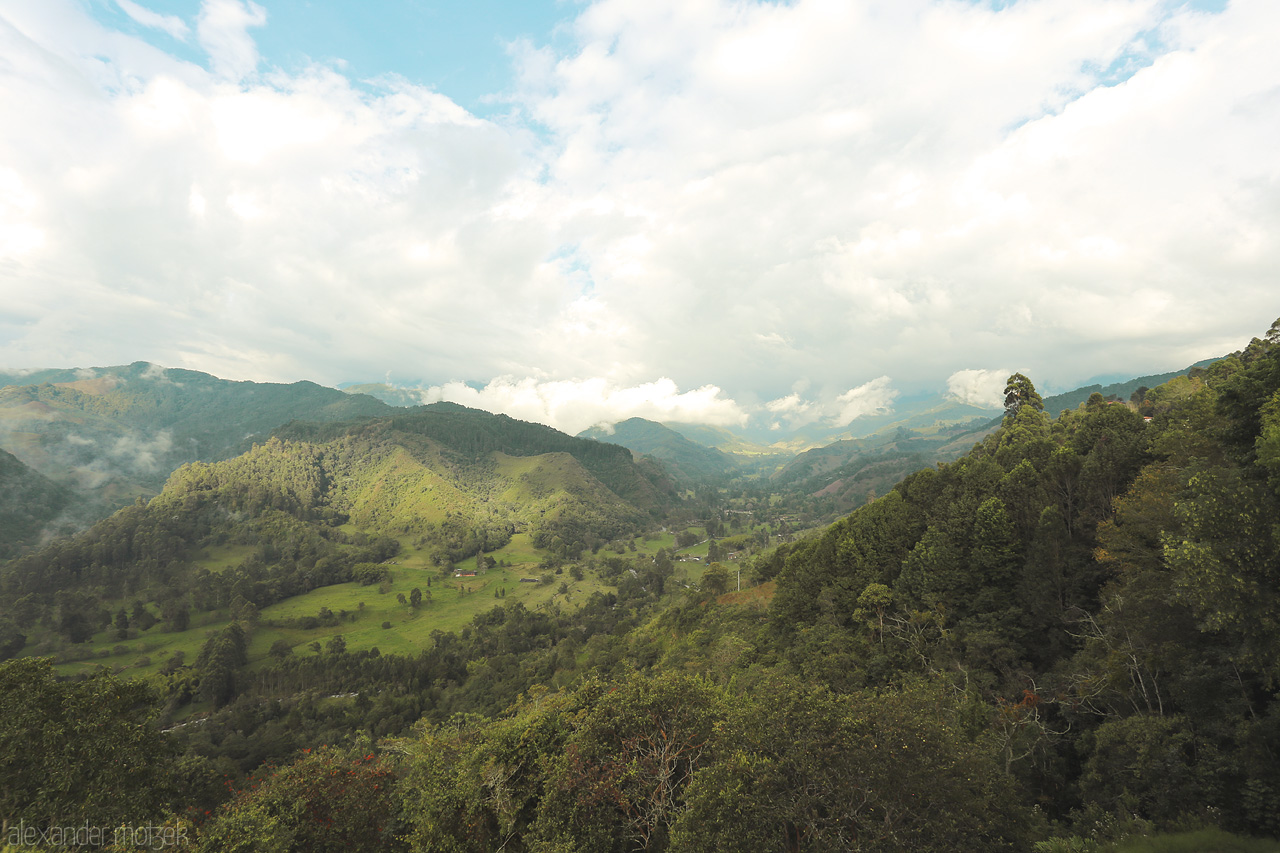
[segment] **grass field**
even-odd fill
[[[342,634],[350,651],[377,648],[383,653],[412,655],[430,644],[432,631],[457,632],[479,614],[499,605],[519,602],[529,609],[544,607],[575,608],[595,592],[613,589],[589,571],[580,582],[572,579],[567,568],[548,583],[521,583],[521,578],[540,578],[546,573],[538,567],[543,557],[524,534],[516,534],[507,546],[489,555],[510,565],[469,577],[442,577],[425,552],[414,547],[410,536],[402,540],[402,551],[389,565],[393,580],[388,591],[381,593],[378,585],[363,586],[354,582],[322,587],[263,609],[249,645],[250,667],[261,666],[275,642],[284,639],[296,654],[312,654],[311,644]],[[193,663],[207,639],[231,624],[227,610],[192,614],[191,626],[183,632],[164,632],[160,624],[130,640],[117,640],[114,627],[101,631],[74,651],[86,658],[56,665],[61,675],[72,675],[110,666],[132,676],[154,675],[173,654],[183,652],[185,664]],[[217,572],[237,564],[254,550],[247,546],[222,546],[205,553],[196,564]],[[324,607],[336,615],[345,610],[349,616],[335,625],[306,629],[286,624],[319,613]],[[398,594],[408,599],[415,586],[424,593],[424,602],[417,610],[398,602]],[[458,572],[475,571],[475,557],[456,566]]]
[[[376,648],[387,654],[414,654],[428,646],[433,631],[457,632],[479,614],[501,604],[519,602],[529,609],[547,607],[574,608],[595,592],[613,589],[589,570],[582,581],[573,581],[567,568],[548,583],[521,583],[521,578],[543,578],[543,552],[534,547],[527,533],[518,533],[507,545],[488,555],[506,565],[467,578],[443,577],[426,550],[415,547],[413,536],[399,537],[401,552],[388,563],[392,578],[390,589],[381,593],[379,586],[345,583],[320,588],[265,608],[249,642],[250,667],[262,666],[276,641],[286,640],[294,654],[313,654],[312,644],[342,634],[350,651]],[[81,659],[57,664],[60,674],[71,675],[109,667],[137,677],[156,673],[176,652],[183,652],[186,665],[194,662],[207,639],[231,624],[227,610],[192,614],[191,627],[181,632],[164,632],[160,624],[130,640],[117,640],[114,627],[99,632],[88,642],[71,650]],[[682,585],[697,585],[707,566],[708,541],[676,552],[674,531],[636,537],[637,551],[624,551],[626,558],[652,556],[660,549],[702,559],[675,562],[675,580]],[[251,545],[224,545],[207,549],[196,562],[197,566],[218,573],[238,565],[255,551]],[[348,615],[336,624],[306,629],[288,623],[317,616],[323,609]],[[424,603],[416,610],[398,601],[398,594],[408,597],[415,587],[424,592]],[[476,572],[475,556],[456,564],[456,572]],[[734,584],[736,564],[725,562]],[[125,602],[116,602],[109,607],[112,611]]]

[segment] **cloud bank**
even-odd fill
[[[745,426],[748,415],[735,401],[722,397],[722,390],[712,385],[681,393],[674,382],[667,378],[631,387],[617,387],[603,379],[544,381],[528,378],[498,377],[481,388],[474,388],[461,382],[450,382],[420,391],[422,403],[446,401],[508,415],[518,419],[544,423],[573,435],[594,425],[608,425],[634,417],[658,421],[689,422],[727,426]]]
[[[981,369],[965,369],[954,372],[947,380],[947,395],[952,399],[965,404],[982,408],[999,409],[1004,407],[1004,390],[1013,371],[1006,369],[985,370]]]
[[[248,0],[206,0],[190,21],[117,0],[158,42],[113,31],[70,0],[0,4],[0,114],[24,118],[0,128],[0,364],[24,367],[152,361],[246,379],[340,381],[409,373],[426,376],[441,397],[571,425],[634,415],[728,423],[761,405],[780,419],[847,419],[892,406],[896,386],[943,389],[966,401],[988,400],[994,377],[958,365],[1020,364],[1039,385],[1068,386],[1099,373],[1164,371],[1237,348],[1275,318],[1274,271],[1280,264],[1280,57],[1269,34],[1280,31],[1280,3],[1237,0],[1216,14],[1161,0],[1027,0],[1003,4],[894,0],[759,2],[603,0],[580,7],[555,45],[514,44],[508,115],[483,121],[425,81],[349,78],[337,64],[283,70],[261,55],[253,34],[272,24],[267,9]],[[181,58],[164,45],[193,34],[200,61]]]

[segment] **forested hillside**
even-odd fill
[[[165,821],[204,850],[807,851],[1110,850],[1141,837],[1186,831],[1277,838],[1280,825],[1280,321],[1241,352],[1121,402],[1096,394],[1054,420],[1028,377],[1010,376],[1003,423],[958,460],[923,468],[826,529],[745,562],[740,592],[723,564],[680,576],[668,551],[632,552],[600,531],[634,529],[671,500],[661,481],[631,467],[629,452],[446,405],[361,424],[295,425],[236,461],[184,467],[149,505],[129,508],[83,537],[8,564],[3,579],[10,637],[33,626],[100,631],[97,599],[181,587],[182,563],[222,535],[253,544],[252,560],[192,577],[184,603],[227,612],[194,656],[172,660],[124,699],[96,702],[90,727],[68,730],[65,710],[125,693],[119,673],[58,683],[48,663],[27,658],[0,664],[0,760],[10,762],[32,738],[69,737],[78,747],[49,760],[44,774],[82,780],[74,795],[16,771],[2,792],[4,813],[43,825],[62,819]],[[559,577],[602,585],[589,595],[528,608],[492,589],[493,605],[458,632],[436,631],[421,650],[400,654],[319,642],[247,662],[277,595],[364,574],[381,584],[406,536],[448,546],[450,518],[469,548],[515,523],[556,534]],[[112,780],[132,810],[104,797],[100,759],[145,763],[151,772]],[[33,715],[18,704],[21,684],[46,713]],[[175,630],[182,610],[171,607],[153,630]],[[557,509],[585,519],[581,528],[555,523]]]
[[[39,542],[44,535],[58,532],[58,519],[75,505],[74,496],[27,466],[7,451],[0,450],[0,561],[7,560]]]
[[[595,426],[579,434],[580,437],[623,446],[642,456],[651,456],[661,461],[672,476],[686,483],[724,480],[737,465],[734,459],[717,449],[699,444],[663,425],[640,418],[631,418],[615,424],[608,430]]]
[[[202,373],[139,362],[126,366],[78,370],[48,370],[17,374],[0,374],[0,447],[80,498],[76,519],[82,528],[139,497],[156,494],[171,472],[185,462],[224,460],[248,449],[255,437],[262,442],[271,430],[293,419],[324,421],[389,414],[395,409],[371,397],[347,394],[308,382],[281,384],[227,381]]]
[[[576,554],[638,529],[670,498],[634,464],[624,448],[568,437],[546,428],[480,412],[447,406],[359,424],[295,425],[280,431],[294,440],[276,438],[224,463],[191,463],[173,473],[160,496],[121,511],[85,533],[12,562],[0,575],[0,610],[23,628],[42,621],[72,643],[81,642],[112,616],[105,604],[119,598],[140,613],[153,607],[171,624],[184,612],[204,612],[228,606],[238,595],[258,609],[319,586],[351,581],[359,563],[379,563],[398,552],[401,540],[412,541],[437,567],[498,550],[519,533],[551,555]],[[214,573],[194,567],[200,552],[226,545],[247,547],[251,554],[229,573]],[[323,441],[296,440],[303,433]]]

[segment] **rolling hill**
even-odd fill
[[[635,534],[672,501],[668,483],[634,463],[627,449],[568,436],[547,428],[448,404],[386,418],[342,424],[292,424],[240,456],[214,463],[192,462],[174,472],[156,498],[125,508],[81,535],[11,562],[0,577],[0,610],[27,596],[59,609],[59,629],[70,638],[97,623],[96,603],[127,595],[164,613],[186,606],[194,613],[225,606],[237,595],[261,608],[324,585],[353,581],[356,564],[380,562],[409,546],[437,567],[500,550],[518,536],[542,554],[567,556],[617,537]],[[209,559],[231,547],[231,562]]]
[[[650,456],[661,461],[676,479],[687,482],[713,481],[724,478],[737,467],[734,459],[717,449],[692,441],[677,431],[661,424],[640,418],[632,418],[615,424],[610,430],[597,426],[579,433],[579,437],[624,446],[636,454]]]
[[[10,453],[0,450],[0,561],[8,559],[46,538],[65,532],[60,521],[72,515],[75,507],[75,498],[73,494],[31,469]]]
[[[96,520],[139,496],[154,495],[172,471],[185,462],[223,460],[246,450],[254,438],[263,439],[272,429],[294,419],[328,421],[389,414],[395,409],[371,397],[347,394],[309,382],[282,384],[228,381],[191,370],[167,369],[143,361],[126,366],[0,374],[0,447],[14,455],[29,467],[81,497],[85,522]]]

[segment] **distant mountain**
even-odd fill
[[[1093,393],[1100,393],[1105,397],[1116,397],[1125,401],[1129,400],[1132,394],[1140,388],[1154,388],[1167,382],[1175,377],[1187,375],[1198,368],[1204,368],[1221,358],[1211,358],[1196,363],[1182,370],[1131,379],[1107,385],[1095,384],[1087,385],[1065,393],[1044,398],[1045,411],[1052,417],[1056,417],[1064,410],[1073,410],[1086,402]]]
[[[423,404],[422,393],[416,390],[398,387],[383,383],[367,383],[342,386],[340,390],[348,394],[362,394],[370,396],[396,407],[415,407]]]
[[[597,426],[579,433],[579,437],[620,445],[639,455],[649,456],[660,460],[676,479],[686,481],[705,481],[723,478],[735,468],[734,460],[719,450],[690,440],[680,433],[664,425],[641,418],[632,418],[615,424],[610,431]]]
[[[785,488],[829,499],[833,510],[842,513],[860,505],[874,495],[881,495],[903,478],[921,468],[956,459],[968,452],[981,439],[999,427],[1001,418],[975,420],[960,425],[938,426],[919,431],[898,427],[861,439],[846,439],[800,453],[772,477],[774,488]]]
[[[230,543],[250,544],[253,555],[229,574],[260,607],[324,585],[353,580],[357,562],[381,562],[396,551],[400,538],[442,561],[463,559],[502,548],[518,533],[541,552],[567,556],[617,537],[635,535],[674,500],[671,484],[656,470],[637,465],[624,447],[570,437],[549,428],[446,403],[390,417],[338,424],[292,423],[244,454],[221,462],[185,464],[170,476],[161,493],[146,503],[126,507],[77,537],[13,561],[0,574],[0,608],[29,593],[51,601],[56,593],[73,590],[93,596],[118,596],[124,588],[145,601],[187,601],[196,612],[226,605],[232,594],[225,579],[193,565],[204,550]]]
[[[498,453],[513,457],[528,457],[564,453],[621,499],[644,511],[659,511],[672,501],[673,487],[662,472],[635,462],[626,448],[570,436],[545,425],[527,422],[447,402],[439,402],[380,419],[354,423],[292,423],[275,430],[274,436],[284,440],[322,442],[350,436],[387,430],[401,437],[419,436],[447,449],[457,458],[470,459]]]
[[[272,429],[294,419],[329,421],[388,414],[395,409],[372,397],[347,394],[309,382],[283,384],[227,381],[199,372],[138,362],[127,366],[84,369],[56,369],[17,373],[0,373],[0,445],[43,476],[87,498],[86,510],[99,517],[141,495],[154,494],[173,470],[185,462],[222,460],[245,450],[255,438],[264,439]]]
[[[55,484],[27,466],[10,453],[0,450],[0,561],[6,560],[37,544],[45,537],[61,532],[60,518],[75,507],[75,496],[69,491]]]
[[[907,429],[930,434],[940,431],[950,431],[957,427],[974,426],[984,423],[1001,414],[1001,409],[977,407],[936,394],[927,394],[896,400],[890,412],[861,416],[842,426],[833,426],[828,423],[816,422],[802,427],[775,444],[774,448],[786,448],[795,453],[841,441],[858,439],[887,434],[899,429]]]
[[[745,433],[718,426],[680,422],[665,422],[663,425],[696,443],[739,457],[767,457],[785,455],[791,455],[789,451],[750,438]]]

